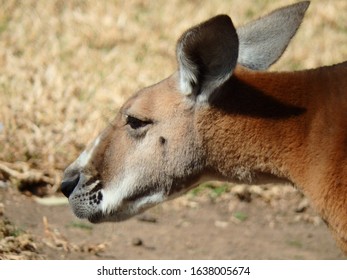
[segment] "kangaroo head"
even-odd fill
[[[224,176],[211,163],[201,127],[203,123],[208,126],[209,109],[212,101],[231,78],[238,64],[254,70],[266,69],[280,57],[300,24],[309,2],[302,2],[275,11],[238,29],[234,27],[230,18],[225,15],[219,15],[186,31],[178,41],[176,51],[179,71],[159,83],[141,90],[126,101],[113,121],[65,171],[61,191],[66,195],[75,214],[92,222],[117,221],[126,219],[152,206],[186,192],[207,178],[220,178]]]

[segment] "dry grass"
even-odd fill
[[[261,0],[159,1],[134,0],[130,1],[34,0],[19,1],[13,0],[1,0],[0,5],[0,162],[11,163],[15,171],[24,172],[22,166],[30,170],[41,171],[42,176],[53,178],[55,190],[62,170],[74,159],[81,150],[104,126],[124,100],[135,90],[163,79],[175,70],[176,66],[174,52],[176,39],[185,29],[218,13],[227,13],[232,17],[235,24],[239,25],[278,7],[295,2],[290,0],[266,1]],[[273,69],[289,70],[337,63],[347,58],[347,0],[314,0],[299,32],[281,61]],[[0,175],[0,179],[10,179],[11,175],[3,171]]]

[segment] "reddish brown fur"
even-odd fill
[[[273,174],[288,179],[309,197],[315,207],[332,230],[343,250],[347,253],[347,78],[347,62],[338,65],[311,70],[291,73],[277,73],[255,72],[239,67],[234,74],[234,78],[228,87],[223,87],[223,103],[214,102],[214,106],[208,107],[199,111],[197,118],[199,133],[204,139],[203,143],[208,153],[208,164],[214,167],[226,177],[234,178],[234,170],[241,166],[246,166],[254,172]],[[251,96],[261,92],[266,97],[270,97],[280,104],[293,106],[291,117],[289,109],[288,116],[283,117],[269,116],[268,109],[273,109],[268,101],[264,102],[263,107],[257,107],[258,100],[252,99],[248,102],[255,102],[253,110],[258,111],[259,115],[252,115],[248,108],[235,106],[235,95],[245,94],[246,92],[234,92],[242,88],[240,85],[247,85],[247,93]]]

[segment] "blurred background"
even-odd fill
[[[220,184],[201,187],[183,198],[150,211],[147,216],[117,225],[94,226],[73,219],[65,199],[58,193],[62,171],[110,121],[126,98],[139,89],[162,80],[176,70],[175,46],[177,38],[188,28],[217,14],[223,13],[230,15],[235,25],[240,25],[282,6],[297,2],[290,0],[190,0],[153,1],[139,0],[124,1],[40,0],[0,0],[0,220],[0,258],[223,258],[342,258],[331,238],[304,198],[291,187],[268,186],[261,188]],[[347,59],[347,0],[313,0],[298,32],[283,56],[270,70],[281,71],[306,69],[340,62]],[[278,235],[279,247],[271,248],[274,229],[293,223],[293,233],[314,232],[304,240]],[[213,237],[216,249],[202,248],[194,240],[204,234],[207,244],[218,230],[218,236],[227,236],[220,242]],[[264,227],[268,230],[262,245],[250,243]],[[236,244],[222,243],[234,238],[230,229],[239,230],[245,240],[235,240]],[[149,245],[156,232],[165,239],[160,240],[163,248]],[[133,232],[147,226],[148,236],[128,236],[127,232]],[[192,240],[177,246],[180,235],[187,236],[192,232]],[[216,231],[210,235],[204,231],[209,229],[209,215]],[[314,245],[320,237],[328,243],[320,249]],[[109,248],[116,245],[124,249],[122,254],[116,253]],[[178,218],[170,216],[168,209],[176,209]],[[224,250],[227,244],[240,250]],[[177,230],[171,240],[167,233]],[[260,220],[259,228],[250,228]],[[42,235],[47,242],[40,243]],[[282,254],[288,246],[288,254]],[[99,236],[98,242],[90,245]],[[304,245],[311,242],[311,248]],[[314,236],[320,230],[320,236]]]

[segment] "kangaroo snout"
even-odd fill
[[[72,175],[65,175],[62,181],[61,186],[61,190],[64,195],[68,198],[74,190],[78,184],[80,179],[80,177],[79,173],[76,173]]]

